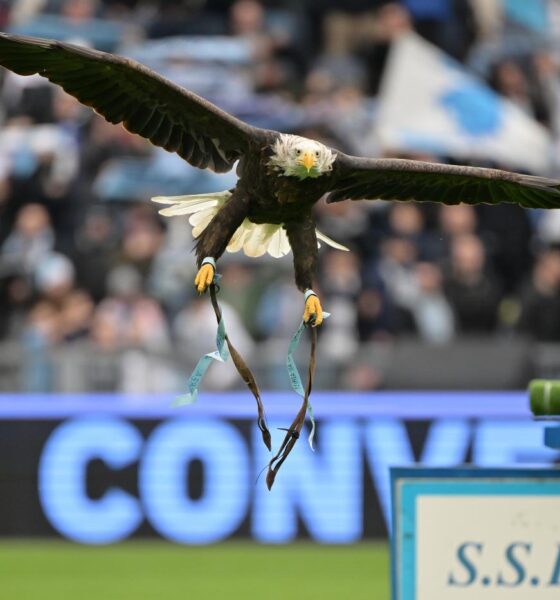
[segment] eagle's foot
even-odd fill
[[[204,293],[210,285],[214,279],[215,269],[213,265],[209,263],[204,263],[200,268],[196,276],[194,281],[197,292],[200,294]]]
[[[306,324],[310,324],[313,328],[321,325],[323,321],[323,311],[318,297],[313,291],[309,291],[306,293],[307,299],[306,297],[303,319]]]

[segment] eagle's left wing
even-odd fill
[[[457,166],[398,159],[371,159],[348,156],[342,153],[338,153],[331,192],[327,195],[327,203],[337,202],[349,199],[367,199],[433,201],[451,205],[460,203],[477,204],[482,203],[495,204],[507,202],[530,208],[560,208],[560,181],[498,170],[463,166]]]

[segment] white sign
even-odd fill
[[[498,472],[484,469],[432,470],[428,471],[406,469],[406,476],[393,475],[395,534],[393,542],[394,600],[554,600],[560,599],[560,473],[549,470],[521,471],[516,475],[514,470]]]

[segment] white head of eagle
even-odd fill
[[[308,178],[316,178],[331,171],[333,163],[336,157],[335,153],[327,147],[317,141],[302,137],[293,135],[281,134],[277,139],[272,147],[273,153],[268,164],[281,176],[294,176],[302,180]]]

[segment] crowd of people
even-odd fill
[[[162,359],[179,348],[193,358],[212,349],[216,323],[207,298],[195,295],[193,241],[186,218],[163,219],[148,199],[159,193],[186,194],[230,187],[236,178],[203,173],[100,118],[40,77],[24,78],[3,71],[0,106],[0,340],[20,342],[31,358],[39,351],[86,344],[101,355],[112,356],[123,350],[143,351]],[[560,25],[560,2],[533,2],[546,9],[547,37],[540,32],[534,14],[506,13],[503,0],[304,1],[200,0],[146,2],[139,0],[19,0],[0,3],[0,29],[61,38],[139,58],[252,123],[314,137],[352,154],[379,155],[374,133],[375,103],[392,39],[411,28],[479,73],[494,89],[546,126],[556,139],[560,133],[560,54],[553,41],[556,27]],[[320,230],[352,250],[347,253],[322,247],[316,288],[332,316],[321,334],[332,360],[349,361],[363,344],[414,336],[434,345],[448,343],[465,336],[523,335],[544,342],[560,342],[560,211],[527,211],[514,205],[486,206],[391,203],[378,201],[316,206]],[[293,284],[291,257],[253,260],[236,253],[221,260],[221,297],[230,336],[244,353],[286,342],[301,319],[304,300]],[[28,389],[57,389],[52,374],[41,361],[30,360],[22,385]],[[162,366],[160,381],[176,386],[174,376]],[[424,160],[453,161],[455,157],[411,155]],[[111,378],[105,387],[119,386]]]

